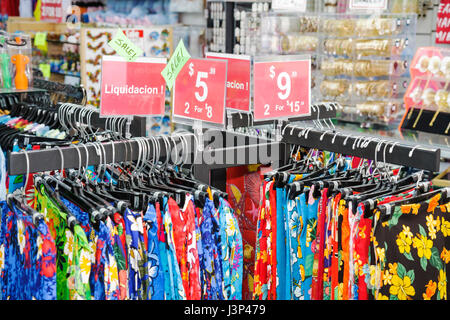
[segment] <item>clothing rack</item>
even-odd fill
[[[326,102],[317,104],[311,106],[311,115],[305,116],[291,117],[283,121],[293,122],[302,121],[308,121],[326,119],[331,119],[336,118],[337,111],[343,108],[337,103]],[[233,129],[245,127],[260,126],[258,125],[276,124],[278,120],[268,120],[254,121],[252,113],[238,112],[230,112],[227,116],[227,129]]]
[[[306,129],[287,124],[282,130],[282,142],[290,144],[299,145],[310,148],[314,148],[367,159],[426,170],[436,172],[440,170],[440,160],[441,150],[438,148],[429,148],[418,145],[408,145],[397,142],[394,140],[389,140],[382,137],[376,137],[356,136],[350,133],[320,130],[311,128]]]
[[[127,139],[118,141],[98,143],[74,144],[69,147],[65,147],[8,153],[8,175],[16,175],[57,170],[61,169],[78,168],[82,166],[116,162],[133,161],[140,159],[140,148],[136,139]],[[244,140],[234,141],[236,134],[211,130],[210,135],[223,134],[227,138],[237,144],[227,147],[227,144],[211,143],[207,149],[200,152],[193,135],[183,135],[187,144],[187,154],[180,155],[177,160],[185,160],[182,164],[193,165],[194,175],[204,182],[209,181],[211,168],[215,169],[241,165],[261,163],[260,150],[267,152],[261,154],[271,154],[271,152],[281,150],[286,156],[288,152],[281,143],[262,139],[258,140],[255,136]],[[159,159],[164,162],[167,158],[168,152],[163,135],[151,138],[139,137],[150,142],[150,147],[148,151],[148,159],[154,155],[155,145],[159,150]],[[172,135],[169,152],[174,152],[173,143],[177,143],[180,152],[182,146],[180,136]],[[221,153],[222,159],[229,159],[223,163],[210,163]],[[206,133],[204,141],[207,143],[211,141]],[[100,144],[104,148],[95,148]],[[277,155],[275,159],[284,158]],[[88,153],[88,163],[86,155],[86,149]],[[98,150],[102,150],[101,155]]]

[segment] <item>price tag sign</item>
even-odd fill
[[[292,117],[307,116],[311,114],[310,108],[311,68],[311,63],[309,58],[303,60],[281,61],[267,61],[255,62],[254,67],[254,116],[255,120],[262,120],[286,118]]]
[[[227,61],[214,59],[189,59],[179,73],[174,83],[173,106],[173,113],[174,121],[189,123],[200,121],[215,125],[223,126],[225,118],[226,83],[227,79]]]
[[[250,56],[242,55],[225,54],[217,53],[206,53],[207,58],[228,60],[227,69],[226,108],[236,110],[247,112],[250,112],[250,93],[251,65]]]
[[[34,45],[37,47],[44,47],[46,44],[47,43],[46,38],[47,34],[44,32],[37,32],[35,35],[34,41]]]
[[[131,62],[122,57],[114,56],[103,56],[102,62],[101,85],[100,116],[129,116],[133,115],[142,116],[159,116],[164,114],[165,102],[165,82],[161,74],[166,65],[166,59],[160,58],[138,58]]]
[[[44,78],[49,79],[51,75],[51,68],[50,64],[39,64],[39,69],[42,71]]]
[[[437,16],[436,33],[436,43],[441,44],[450,44],[450,0],[441,0],[440,3]]]
[[[387,0],[350,0],[349,7],[350,10],[371,10],[375,9],[382,10],[386,10],[387,8]]]
[[[63,4],[63,0],[43,0],[41,1],[40,12],[40,18],[42,21],[58,23],[62,23],[63,21],[63,10],[62,6]]]

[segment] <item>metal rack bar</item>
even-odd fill
[[[9,152],[8,157],[8,175],[15,175],[57,170],[61,169],[63,157],[64,161],[64,169],[86,166],[86,148],[89,155],[88,165],[97,165],[103,163],[111,163],[114,157],[114,162],[134,161],[139,159],[139,144],[135,139],[101,143],[105,151],[105,156],[99,154],[93,142],[84,145],[73,145],[69,147],[54,148],[21,152]],[[269,157],[263,157],[259,155],[270,155],[270,161],[278,161],[280,155],[272,153],[284,148],[284,144],[276,143],[267,140],[244,136],[244,141],[241,136],[236,139],[236,134],[227,132],[215,131],[223,135],[223,140],[219,141],[209,140],[207,133],[204,138],[209,147],[197,155],[194,162],[194,154],[199,151],[194,149],[195,144],[193,135],[182,136],[186,139],[189,154],[182,156],[185,164],[193,164],[200,171],[206,171],[212,168],[216,169],[242,165],[260,163]],[[161,136],[154,138],[159,148],[159,157],[161,161],[166,160],[168,155],[166,145]],[[148,158],[153,157],[154,145],[149,138],[142,138],[150,140],[152,146],[148,151]],[[172,136],[181,152],[180,138],[176,136]],[[175,149],[171,143],[169,157]],[[27,171],[27,157],[28,155],[29,167]],[[210,132],[211,138],[215,132]],[[181,156],[175,159],[180,160]]]
[[[74,168],[78,168],[81,166],[97,165],[103,163],[111,163],[114,158],[114,162],[119,162],[137,160],[139,156],[139,146],[137,141],[133,140],[123,140],[125,141],[106,142],[101,144],[105,151],[105,155],[99,153],[94,144],[87,144],[83,145],[79,144],[68,147],[55,148],[22,152],[10,152],[8,155],[8,171],[9,175],[14,175],[25,174],[27,171],[27,155],[29,164],[28,172],[33,173],[57,170],[61,169],[63,157],[64,161],[63,169]],[[166,148],[162,142],[160,152],[161,160],[166,156]],[[88,153],[88,161],[87,163],[86,149]],[[114,156],[113,155],[113,147],[114,149]]]
[[[373,138],[364,137],[363,135],[357,136],[329,131],[323,131],[316,129],[307,129],[298,127],[291,125],[287,125],[283,130],[283,137],[282,142],[339,153],[341,154],[350,155],[367,159],[376,160],[381,162],[385,159],[387,163],[411,167],[435,172],[439,171],[441,150],[438,148],[428,148],[417,145],[408,145],[400,143],[394,140],[387,140],[383,137]],[[365,140],[367,145],[363,148],[361,146]]]

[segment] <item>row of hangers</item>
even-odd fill
[[[319,196],[322,189],[328,188],[328,197],[341,193],[341,199],[347,200],[355,208],[359,203],[363,203],[366,209],[365,216],[367,218],[373,215],[374,211],[378,208],[383,219],[388,219],[395,206],[416,203],[428,200],[441,192],[440,204],[448,202],[450,197],[450,188],[431,190],[432,184],[427,172],[421,171],[412,172],[413,168],[398,167],[399,172],[394,176],[394,168],[386,164],[386,152],[392,153],[398,142],[392,142],[373,137],[360,136],[355,140],[353,148],[367,148],[369,142],[377,142],[374,159],[369,165],[361,158],[357,168],[344,170],[345,166],[345,155],[335,154],[335,159],[331,158],[329,163],[323,164],[318,160],[319,150],[310,149],[306,157],[299,161],[295,159],[295,155],[300,151],[301,145],[292,145],[288,164],[266,174],[266,178],[274,178],[273,188],[285,187],[289,192],[289,198],[293,199],[305,191],[305,187],[314,187],[314,196]],[[413,195],[409,198],[378,206],[375,200],[380,197],[393,196],[414,189]],[[289,175],[294,174],[304,174],[309,173],[302,179],[289,184]],[[303,128],[298,136],[307,138],[311,128]],[[378,154],[383,146],[383,159],[377,159]],[[419,146],[414,146],[407,156],[412,157],[415,149]],[[331,131],[327,129],[322,136],[326,133]],[[334,131],[336,136],[339,133]],[[358,193],[353,195],[354,191]],[[323,125],[320,129],[324,129]]]
[[[35,175],[34,182],[36,189],[40,192],[44,191],[67,216],[67,223],[71,229],[79,223],[62,202],[61,196],[70,201],[89,214],[90,220],[95,228],[101,220],[117,212],[123,214],[126,208],[136,211],[145,211],[148,204],[159,202],[162,206],[164,197],[173,197],[182,208],[186,199],[187,194],[193,195],[196,206],[202,207],[209,196],[208,187],[212,193],[214,204],[218,209],[220,202],[220,197],[227,198],[227,194],[198,181],[192,175],[192,165],[185,164],[191,152],[187,138],[190,134],[195,139],[197,138],[190,132],[179,131],[169,136],[163,135],[147,138],[135,138],[128,140],[130,149],[125,158],[133,154],[131,140],[138,144],[138,157],[137,161],[127,160],[118,163],[115,159],[115,149],[113,143],[111,162],[106,161],[108,156],[103,144],[99,142],[92,142],[85,144],[71,145],[78,153],[78,169],[69,169],[64,172],[64,156],[61,148],[56,145],[61,157],[61,168],[52,175],[48,173],[40,173]],[[24,192],[8,195],[7,201],[9,205],[14,204],[23,211],[34,217],[41,217],[38,212],[26,204]],[[87,146],[93,146],[100,158],[100,164],[95,168],[93,173],[94,179],[89,178],[90,174],[88,170],[89,154]],[[162,147],[166,155],[175,154],[177,158],[171,162],[169,158],[161,159]],[[27,163],[27,178],[29,170],[29,158],[25,151]],[[194,150],[198,150],[198,140],[197,144]],[[177,147],[181,142],[181,148]]]

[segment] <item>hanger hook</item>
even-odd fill
[[[77,146],[74,144],[70,145],[75,148],[77,152],[78,156],[78,174],[80,173],[81,169],[81,164],[82,160],[81,157],[81,153]]]
[[[414,146],[410,152],[409,151],[408,157],[411,158],[415,150],[415,149],[420,148],[420,145],[415,145],[417,146]]]
[[[81,176],[83,176],[86,177],[87,170],[89,159],[89,153],[87,148],[85,144],[83,143],[82,143],[79,145],[85,149],[86,157],[85,167],[84,165],[83,167],[83,174],[81,175],[81,172],[80,175]]]
[[[25,152],[24,153],[26,160],[26,168],[25,183],[23,189],[23,196],[26,197],[26,189],[28,181],[28,177],[30,173],[29,159],[27,151],[24,149],[22,149],[21,152]]]
[[[55,146],[55,148],[59,151],[61,159],[61,168],[60,172],[61,176],[62,176],[64,168],[64,156],[62,151],[60,147],[59,146]]]

